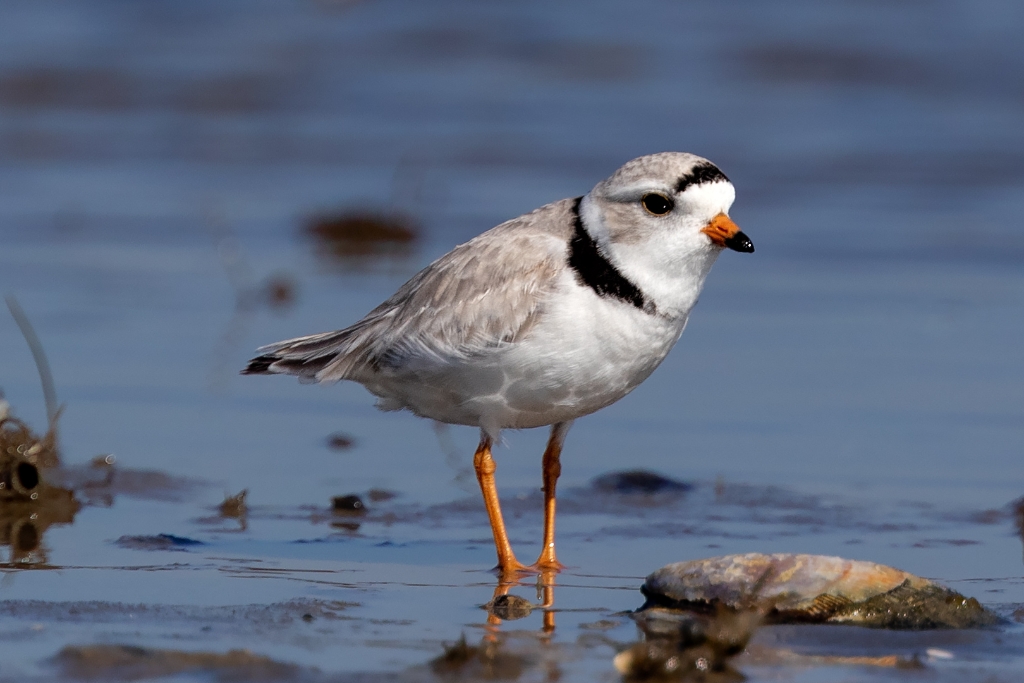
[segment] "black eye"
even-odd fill
[[[641,199],[641,203],[647,211],[655,215],[660,216],[668,214],[674,207],[674,203],[671,199],[660,194],[652,193],[647,193]]]

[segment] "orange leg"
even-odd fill
[[[508,538],[504,523],[494,477],[496,466],[491,454],[492,440],[487,436],[482,434],[480,443],[474,457],[474,466],[479,484],[482,492],[494,539],[498,560],[498,568],[503,576],[517,571],[528,571],[528,568],[523,565],[516,559]]]
[[[565,568],[556,558],[555,547],[556,483],[561,472],[560,457],[563,443],[572,421],[554,424],[543,457],[543,488],[545,496],[545,515],[543,548],[537,560],[531,568],[539,571],[550,570],[558,571]]]

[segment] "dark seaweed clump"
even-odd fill
[[[38,499],[38,488],[42,484],[41,469],[54,467],[59,464],[59,459],[55,426],[51,425],[50,429],[42,436],[38,436],[22,421],[10,415],[0,415],[0,500],[23,499]]]
[[[935,584],[922,587],[911,587],[907,581],[890,591],[873,597],[861,603],[844,605],[827,619],[834,622],[850,622],[869,627],[905,630],[954,629],[978,628],[997,625],[1002,621],[997,615],[986,609],[974,598],[968,598],[954,591]]]
[[[10,553],[6,564],[15,565],[46,563],[47,555],[43,542],[44,533],[50,525],[71,523],[80,506],[72,491],[47,484],[43,475],[44,471],[59,465],[55,418],[46,433],[40,436],[20,420],[10,415],[8,407],[3,403],[0,414],[0,546],[10,546]]]

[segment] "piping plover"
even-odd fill
[[[351,379],[367,387],[383,410],[405,410],[441,422],[479,427],[482,435],[473,461],[494,536],[501,571],[560,569],[554,544],[555,493],[562,443],[573,421],[621,399],[651,374],[680,337],[711,267],[724,248],[751,253],[754,245],[727,215],[736,195],[732,183],[712,162],[691,154],[669,152],[640,157],[627,163],[584,196],[558,201],[506,222],[453,249],[413,277],[389,299],[346,329],[288,340],[262,347],[243,374],[292,374],[316,383]],[[545,501],[544,546],[536,563],[528,568],[517,561],[506,534],[495,484],[491,447],[501,430],[549,426],[552,431],[542,460]]]

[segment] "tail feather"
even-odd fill
[[[250,360],[245,368],[240,373],[246,375],[253,374],[273,374],[270,369],[272,365],[280,359],[280,357],[272,354],[268,354],[259,356]]]
[[[278,354],[265,354],[250,360],[247,366],[240,373],[244,375],[259,374],[289,374],[312,380],[319,380],[318,374],[329,364],[336,359],[336,355],[327,355],[311,358]]]
[[[329,366],[338,366],[340,361],[349,360],[341,363],[349,371],[359,364],[352,354],[353,333],[356,327],[344,330],[308,336],[276,343],[262,347],[258,351],[262,353],[248,362],[240,374],[291,374],[310,381],[327,381],[347,378],[345,373],[332,372],[330,377],[322,377],[320,372]]]

